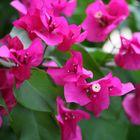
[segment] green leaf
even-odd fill
[[[140,70],[136,71],[127,70],[117,67],[116,66],[113,70],[114,75],[119,77],[123,82],[129,82],[127,81],[134,83],[132,84],[136,84],[140,82],[140,79],[138,78],[140,75]]]
[[[10,128],[9,116],[4,116],[3,119],[2,127],[0,129],[0,139],[3,140],[16,140],[16,137],[11,127]]]
[[[28,34],[25,30],[16,28],[14,27],[11,31],[10,33],[11,37],[16,37],[16,36],[21,40],[24,45],[24,47],[25,49],[29,47],[31,43],[31,41],[28,36]]]
[[[110,105],[108,109],[104,111],[103,112],[101,117],[104,119],[116,120],[120,120],[121,118],[122,113],[125,113],[123,111],[122,104],[121,106],[122,101],[121,97],[111,97],[110,100]]]
[[[118,121],[102,119],[102,118],[97,119],[93,118],[89,119],[91,120],[86,121],[82,121],[81,124],[82,131],[83,135],[83,140],[126,140],[128,128],[128,125],[122,123]]]
[[[86,16],[86,15],[85,11],[88,5],[94,1],[92,0],[87,0],[81,1],[83,0],[77,0],[77,6],[78,4],[77,8],[76,8],[74,13],[73,16],[68,19],[71,24],[74,23],[75,25],[75,23],[79,25],[80,24],[81,24]]]
[[[140,24],[140,19],[139,15],[140,11],[140,5],[130,5],[129,8],[131,12],[130,25],[132,29],[135,27],[136,27],[138,28],[134,30],[136,31],[137,30],[140,30],[140,26],[139,22]],[[132,22],[132,26],[131,24]],[[134,27],[133,28],[133,26],[134,26]]]
[[[140,126],[130,125],[127,137],[127,140],[139,140],[140,136]]]
[[[8,110],[5,102],[3,98],[2,97],[1,95],[0,98],[0,106],[2,106],[8,113]]]
[[[122,102],[121,97],[112,97],[111,100],[109,109],[105,110],[99,118],[94,118],[92,113],[91,118],[91,119],[87,121],[83,121],[80,123],[82,130],[83,136],[83,140],[119,140],[127,140],[129,127],[130,125],[128,122],[122,107],[121,102]],[[88,129],[87,127],[88,125]]]
[[[48,59],[50,59],[56,62],[57,62],[57,63],[61,68],[63,66],[70,57],[70,53],[68,52],[61,52],[56,49],[54,49],[50,54],[48,57]]]
[[[1,0],[0,7],[0,38],[1,38],[10,32],[10,31],[12,27],[12,23],[16,18],[17,20],[18,15],[17,11],[15,9],[11,7],[9,3],[10,3],[10,0]]]
[[[112,54],[103,52],[101,49],[96,49],[96,51],[90,52],[89,52],[91,56],[91,58],[92,56],[94,60],[95,58],[96,62],[98,62],[98,65],[102,66],[103,65],[107,62],[111,60],[114,56]]]
[[[12,127],[14,130],[16,134],[18,140],[51,140],[55,139],[56,140],[60,140],[60,135],[59,128],[54,118],[54,116],[52,116],[52,114],[45,112],[38,112],[29,110],[19,105],[15,107],[15,108],[11,114],[11,119],[12,117],[11,123]]]
[[[24,82],[20,89],[15,89],[15,94],[17,101],[25,107],[31,109],[31,110],[42,111],[47,111],[51,112],[56,110],[56,96],[60,96],[59,90],[53,83],[48,75],[43,71],[38,69],[34,69],[32,72],[32,75],[30,80]],[[57,94],[58,92],[59,94]]]

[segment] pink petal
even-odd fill
[[[135,92],[139,97],[140,93],[140,84],[139,82],[136,86],[135,84],[136,90],[135,88]]]
[[[76,43],[80,43],[84,41],[86,39],[87,35],[87,31],[86,31],[82,33],[81,33],[77,39],[76,38]]]
[[[49,61],[45,63],[43,63],[43,66],[50,67],[58,67],[57,63],[54,61]]]
[[[123,95],[135,89],[135,88],[132,83],[128,82],[130,83],[122,84],[122,94],[120,95]]]
[[[117,1],[115,0],[111,0],[109,4],[107,5],[111,8],[110,9],[111,14],[116,16],[117,13],[118,18],[122,18],[123,21],[127,16],[128,18],[129,12],[128,5],[126,1],[126,0]]]
[[[0,47],[0,57],[5,58],[9,58],[10,56],[10,51],[7,46],[4,46]]]
[[[125,112],[126,112],[128,116],[130,121],[135,124],[140,125],[140,110],[137,105],[137,103],[135,99],[135,95],[134,94],[130,94],[126,96],[123,102],[123,106],[125,110]]]
[[[15,99],[12,87],[8,87],[10,88],[7,88],[3,90],[2,91],[2,95],[3,97],[9,112],[11,112],[13,108],[16,104],[16,99]],[[7,113],[8,113],[8,112],[7,111]]]
[[[27,9],[24,4],[22,4],[19,0],[15,0],[13,1],[9,4],[17,10],[24,15],[28,14],[27,13]]]
[[[118,54],[117,56],[116,54],[115,60],[116,64],[120,67],[124,68],[125,69],[132,70],[136,70],[140,69],[140,62],[139,64],[140,59],[140,55],[134,54],[128,54],[122,55]]]
[[[29,51],[27,52],[32,56],[31,65],[35,67],[36,66],[37,66],[42,62],[43,58],[44,48],[40,39],[36,38],[37,39],[34,39],[32,43],[28,49],[25,51]]]
[[[104,31],[105,29],[98,24],[94,19],[93,17],[89,15],[89,16],[86,17],[86,18],[82,24],[83,29],[86,31],[87,31],[87,40],[91,41],[92,42],[101,42],[105,41],[105,40],[107,36],[107,35]]]
[[[66,37],[64,37],[62,43],[59,44],[57,48],[59,50],[63,52],[69,51],[71,47],[72,43],[72,40],[71,40]]]
[[[105,5],[102,0],[96,0],[96,1],[89,5],[86,11],[86,14],[91,14],[91,10],[94,15],[97,11],[102,11],[104,14],[105,10]]]
[[[81,140],[82,136],[81,138],[81,132],[79,126],[77,126],[77,123],[82,119],[88,119],[90,118],[89,114],[81,110],[71,110],[64,107],[64,103],[62,99],[59,97],[57,97],[57,107],[58,115],[56,117],[60,125],[61,131],[61,139],[64,140]],[[76,118],[67,118],[70,120],[65,120],[64,117],[65,114],[73,115]]]
[[[137,43],[140,44],[140,32],[135,32],[133,35],[133,39],[131,39],[135,42],[139,42]]]
[[[36,35],[42,39],[45,43],[51,46],[53,46],[57,45],[63,41],[63,39],[62,35],[55,34],[51,34],[47,35],[46,36],[37,31],[33,31]]]
[[[67,2],[67,6],[64,8],[63,12],[66,16],[70,17],[73,13],[77,5],[77,4],[76,0],[70,0]]]
[[[111,0],[109,4],[108,5],[104,4],[102,0],[96,0],[96,1],[89,5],[86,11],[87,16],[83,23],[82,24],[83,29],[87,31],[87,40],[91,41],[92,42],[102,42],[106,40],[108,35],[110,34],[110,32],[119,26],[120,23],[127,18],[129,14],[128,5],[125,1],[117,1]],[[101,23],[103,19],[101,19],[101,21],[94,17],[95,16],[97,12],[101,12],[103,17],[100,18],[104,18],[106,23],[103,26]]]
[[[82,77],[89,78],[93,78],[93,73],[90,71],[83,68],[83,72],[84,76]]]
[[[109,101],[108,88],[107,89],[106,85],[103,85],[106,83],[102,82],[102,84],[100,81],[101,88],[100,92],[96,94],[98,95],[96,97],[92,97],[94,98],[89,104],[85,105],[86,109],[87,109],[93,112],[95,116],[95,117],[99,117],[102,111],[106,109],[108,109],[109,105]]]
[[[31,74],[30,70],[30,66],[28,65],[23,65],[25,66],[15,67],[17,68],[13,67],[11,70],[11,72],[15,75],[16,83],[16,87],[19,88],[24,80],[26,80],[30,78]]]
[[[65,69],[61,68],[62,69],[58,68],[48,68],[47,72],[52,78],[57,85],[64,85],[64,81],[63,78],[65,77],[66,73]]]
[[[0,115],[0,129],[2,126],[2,117]]]
[[[62,17],[56,17],[55,16],[54,21],[57,25],[57,29],[56,27],[55,32],[57,32],[61,34],[66,35],[69,33],[69,26],[67,21],[66,18]]]
[[[16,37],[10,39],[8,43],[10,44],[8,44],[10,48],[11,49],[20,50],[24,48],[23,44],[20,39],[16,36]]]
[[[87,95],[85,91],[83,91],[80,87],[76,86],[76,83],[66,83],[64,86],[64,94],[67,102],[73,102],[81,105],[82,106],[87,104],[91,101],[90,100]]]
[[[109,80],[111,80],[110,83],[111,81],[111,86],[113,86],[113,88],[109,91],[109,95],[112,96],[121,96],[122,94],[122,84],[119,78],[115,77],[113,77]],[[108,86],[109,86],[109,85],[108,84]]]

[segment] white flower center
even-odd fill
[[[101,87],[99,83],[94,84],[92,86],[92,90],[95,92],[99,92],[101,89]]]
[[[99,11],[95,13],[94,17],[98,19],[100,19],[103,15],[104,14],[100,11]]]

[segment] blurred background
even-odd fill
[[[138,126],[130,125],[130,129],[126,129],[124,123],[128,123],[123,111],[122,111],[121,104],[121,100],[120,98],[116,98],[111,101],[112,102],[111,106],[109,110],[103,114],[104,118],[97,121],[93,120],[86,122],[81,123],[82,130],[86,130],[83,132],[85,136],[83,136],[84,140],[114,140],[115,136],[117,138],[115,140],[140,140],[140,127]],[[109,62],[111,61],[112,62],[113,58],[113,54],[117,52],[120,45],[119,35],[121,34],[128,38],[130,38],[133,32],[137,32],[140,31],[140,0],[126,0],[129,4],[129,8],[131,13],[129,18],[124,22],[120,25],[120,27],[111,34],[110,39],[111,37],[111,43],[109,39],[104,43],[95,44],[90,42],[86,41],[82,43],[89,52],[90,50],[91,57],[95,59],[101,67],[107,71],[107,67],[104,67],[105,66],[104,62],[108,62],[103,60],[105,57]],[[0,38],[4,37],[7,34],[11,31],[12,27],[12,22],[16,19],[18,18],[18,14],[15,9],[13,9],[10,5],[11,0],[0,0]],[[111,67],[114,74],[120,77],[122,81],[126,82],[130,81],[134,83],[140,83],[140,71],[133,72],[120,69],[119,67],[112,68],[112,63],[111,63],[107,64],[110,69],[111,69]],[[81,24],[84,19],[86,15],[84,12],[87,6],[88,5],[94,1],[95,0],[78,0],[78,6],[73,16],[68,19],[70,24],[71,23]],[[0,140],[16,140],[15,134],[14,134],[12,129],[9,126],[9,119],[11,122],[10,117],[4,117],[4,124],[3,126],[0,130]],[[112,114],[116,111],[122,112],[121,116],[122,117],[121,122],[115,122]],[[88,123],[88,125],[90,130],[85,129]],[[105,4],[109,2],[109,0],[104,0]],[[115,45],[115,48],[112,52],[112,49]],[[120,128],[120,132],[114,133],[119,130]],[[114,103],[117,108],[114,108]],[[89,135],[88,131],[90,131]],[[88,135],[85,134],[86,132]],[[94,52],[94,57],[93,55]],[[94,124],[92,125],[89,124]]]

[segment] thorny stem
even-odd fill
[[[46,50],[48,47],[46,44],[44,51],[44,56],[45,54]]]
[[[43,69],[43,66],[42,65],[45,59],[43,57],[43,59],[38,67],[39,68]],[[48,47],[49,46],[45,45],[43,56],[45,55],[46,51],[46,50]]]
[[[51,66],[53,67],[49,66],[39,65],[38,68],[40,69],[47,70],[49,68],[57,68],[55,67]]]

